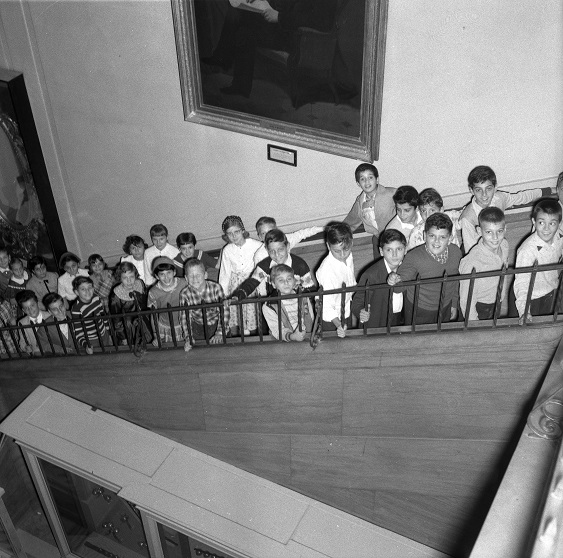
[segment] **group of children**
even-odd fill
[[[405,282],[500,270],[509,261],[504,210],[510,206],[529,203],[539,198],[532,212],[533,231],[517,251],[516,268],[560,262],[563,250],[561,201],[549,196],[552,189],[527,191],[515,194],[497,191],[496,176],[490,167],[478,166],[469,173],[468,184],[473,197],[463,210],[444,211],[442,196],[432,187],[419,192],[413,187],[386,188],[379,183],[378,170],[371,164],[360,164],[355,173],[356,183],[362,190],[344,221],[285,234],[271,217],[261,217],[255,225],[259,240],[250,238],[240,217],[231,214],[222,223],[224,246],[219,260],[196,248],[197,241],[193,233],[180,233],[174,246],[168,242],[168,229],[160,223],[150,228],[151,247],[139,235],[128,236],[123,247],[125,254],[113,273],[98,253],[88,257],[88,270],[80,268],[80,258],[67,252],[59,260],[60,276],[48,270],[43,256],[31,258],[26,271],[21,260],[0,247],[0,325],[38,326],[21,328],[18,339],[5,331],[0,339],[0,351],[13,350],[15,341],[23,352],[38,353],[41,347],[71,351],[78,345],[91,355],[95,346],[109,344],[111,334],[122,344],[129,344],[139,331],[147,342],[163,343],[183,340],[188,352],[196,341],[222,342],[223,336],[252,335],[259,329],[285,341],[302,341],[313,326],[314,313],[310,297],[291,297],[298,292],[330,291],[359,285],[355,293],[330,293],[322,297],[322,327],[342,337],[357,322],[370,327],[457,320],[459,311],[470,320],[490,319],[498,314],[497,304],[505,299],[508,289],[505,283],[499,296],[499,276],[402,286]],[[514,304],[521,321],[552,312],[559,280],[558,271],[536,273],[529,303],[530,273],[517,274],[513,283]],[[297,243],[324,230],[328,253],[314,275],[304,260],[290,252]],[[372,237],[375,262],[356,280],[352,251],[354,230],[361,225]],[[232,304],[240,300],[281,295],[282,299],[262,304]],[[136,318],[131,315],[151,308],[159,311],[155,324],[146,314]],[[563,201],[563,172],[554,187],[559,199]],[[167,310],[186,306],[184,311]]]

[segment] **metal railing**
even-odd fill
[[[282,342],[282,301],[298,299],[297,327],[301,332],[304,328],[303,309],[306,299],[314,300],[314,321],[309,341],[313,349],[323,336],[332,337],[336,333],[322,330],[324,299],[330,295],[339,295],[341,299],[341,322],[346,312],[346,294],[364,292],[365,310],[372,291],[385,291],[388,312],[385,327],[370,328],[365,324],[347,331],[346,336],[382,335],[412,333],[419,331],[441,331],[454,329],[511,327],[519,323],[517,317],[509,317],[501,313],[503,297],[516,274],[530,274],[524,315],[528,315],[538,272],[556,271],[559,277],[552,312],[533,323],[553,323],[559,319],[562,295],[563,264],[536,265],[516,269],[504,267],[500,270],[409,281],[400,283],[393,287],[386,284],[366,285],[327,290],[320,287],[316,292],[299,292],[289,295],[251,298],[190,306],[171,307],[118,314],[105,314],[101,316],[69,319],[64,321],[50,320],[37,325],[11,325],[0,321],[0,359],[12,359],[85,354],[86,347],[93,347],[95,353],[134,352],[137,356],[152,350],[183,349],[186,340],[193,346],[211,346],[242,343]],[[499,277],[492,319],[487,320],[469,321],[469,313],[477,279]],[[469,281],[467,305],[462,310],[464,318],[447,322],[442,318],[446,285],[456,283],[455,289],[461,281]],[[420,294],[426,285],[441,284],[436,322],[417,324]],[[243,306],[253,305],[257,318],[257,330],[251,335],[246,334],[243,325],[238,336],[232,336],[225,318],[225,304],[230,304],[231,314],[236,311],[239,324],[243,324]],[[413,312],[410,322],[403,325],[391,325],[393,294],[408,290],[412,295]],[[265,302],[277,308],[277,341],[271,336],[262,315],[262,306]],[[204,339],[196,339],[192,331],[191,312],[195,310],[202,310]],[[82,346],[76,334],[77,328],[86,333],[86,323],[94,321],[96,336]],[[164,342],[159,336],[159,320],[169,326],[172,341]],[[180,313],[184,313],[187,329],[177,336],[175,327],[180,321]],[[218,318],[210,323],[206,315],[213,309],[218,309]],[[123,331],[126,337],[119,341],[117,330]],[[102,323],[109,333],[104,336]],[[530,323],[525,321],[521,325],[526,326]]]

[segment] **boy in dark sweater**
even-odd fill
[[[271,229],[266,235],[264,239],[264,244],[268,252],[269,256],[258,263],[251,276],[242,283],[232,294],[232,298],[241,300],[250,296],[261,284],[265,284],[266,288],[267,296],[271,296],[275,292],[270,280],[270,269],[277,265],[284,264],[293,269],[297,283],[301,285],[303,289],[312,289],[315,285],[308,264],[301,258],[295,255],[289,255],[289,243],[284,233],[278,229]]]
[[[425,244],[417,247],[407,253],[401,265],[396,272],[390,273],[387,281],[389,285],[397,285],[401,282],[412,281],[418,278],[425,279],[443,277],[445,272],[449,276],[458,275],[458,270],[461,257],[461,250],[457,246],[449,243],[453,228],[452,220],[444,213],[435,213],[426,219],[425,228]],[[441,320],[445,322],[456,320],[459,297],[459,282],[439,282],[420,285],[416,315],[416,324],[437,323],[441,292],[443,288],[443,296]],[[408,325],[412,323],[414,307],[415,286],[395,289],[406,292],[405,301],[405,323]]]

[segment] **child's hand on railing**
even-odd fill
[[[336,330],[338,338],[345,338],[346,334],[347,326],[345,325],[343,326],[338,326]]]
[[[215,334],[210,340],[210,344],[219,344],[223,342],[223,339],[221,334]]]
[[[289,340],[292,341],[300,342],[304,340],[306,335],[306,331],[300,331],[297,327],[289,336]]]
[[[368,305],[367,311],[366,309],[362,309],[360,312],[359,319],[360,323],[364,323],[370,320],[370,305]]]
[[[187,352],[191,351],[192,350],[192,346],[189,340],[186,340],[184,346],[184,351]]]
[[[395,272],[391,272],[388,276],[387,280],[387,284],[391,286],[393,286],[397,284],[402,280],[400,276],[400,275]]]
[[[457,319],[458,314],[458,310],[456,307],[452,307],[451,309],[451,313],[450,317],[451,321],[456,321]]]
[[[519,319],[519,325],[524,325],[524,321],[525,322],[529,324],[533,322],[532,316],[528,311],[528,314],[526,318],[526,320],[524,316],[521,316]]]
[[[87,346],[86,346],[85,350],[88,355],[92,355],[94,352],[93,348],[89,345]]]

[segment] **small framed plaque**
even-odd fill
[[[295,150],[271,144],[267,144],[268,160],[270,160],[289,165],[297,167],[297,151]]]

